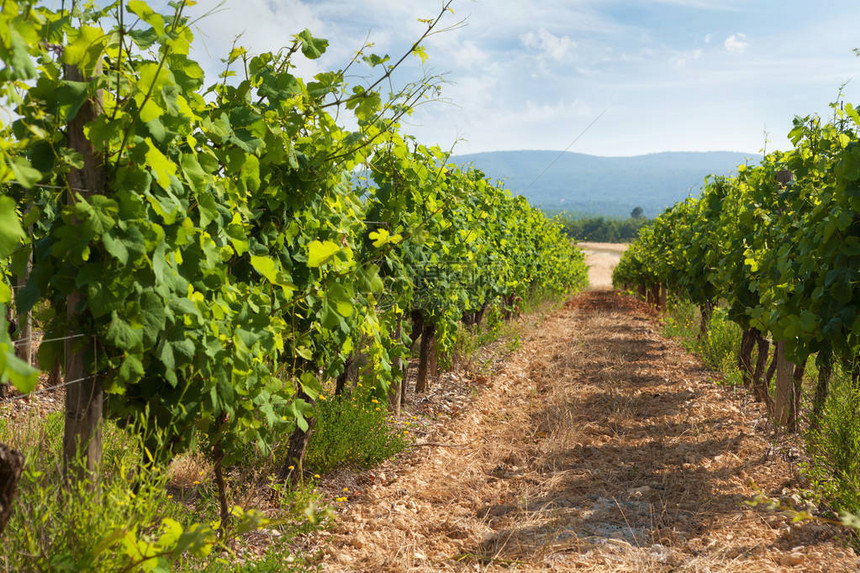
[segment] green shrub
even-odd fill
[[[724,309],[716,308],[708,325],[708,336],[703,340],[699,340],[700,326],[700,312],[694,304],[685,301],[673,303],[664,319],[664,329],[667,336],[680,339],[684,348],[699,355],[707,367],[722,373],[726,384],[733,385],[742,384],[742,375],[737,365],[738,355],[743,332],[740,327],[729,319]]]
[[[830,393],[827,400],[819,429],[808,432],[807,439],[810,460],[805,469],[814,489],[820,492],[823,498],[838,512],[860,513],[860,391],[852,387],[850,376],[838,369],[834,369]]]
[[[389,422],[386,404],[359,387],[352,395],[346,394],[317,402],[315,408],[316,424],[308,445],[305,463],[307,467],[319,473],[324,473],[341,466],[364,468],[371,467],[403,450],[407,443],[405,435]]]
[[[62,474],[62,450],[63,414],[58,412],[44,418],[34,415],[4,427],[0,440],[21,451],[26,460],[11,519],[4,534],[0,560],[5,570],[36,571],[117,571],[134,561],[120,549],[126,531],[135,536],[157,532],[164,517],[173,517],[181,521],[182,511],[166,492],[167,471],[159,467],[140,468],[140,450],[131,434],[107,422],[103,427],[104,453],[101,478],[97,487],[85,482],[66,484]]]
[[[667,336],[680,339],[683,346],[689,351],[694,351],[696,346],[696,340],[698,333],[698,326],[699,314],[696,306],[689,302],[683,301],[670,300],[669,308],[667,313],[663,318],[664,331]]]
[[[742,384],[742,378],[738,365],[738,355],[743,334],[742,329],[736,324],[728,319],[724,309],[716,308],[708,327],[708,337],[699,344],[699,351],[707,367],[723,372],[725,382],[734,385]]]

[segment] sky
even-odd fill
[[[443,75],[442,95],[420,106],[403,127],[423,143],[453,150],[455,154],[524,149],[565,150],[607,156],[626,156],[668,151],[738,151],[752,154],[791,147],[786,137],[795,115],[828,114],[842,87],[842,101],[860,104],[860,59],[853,50],[860,47],[860,2],[853,0],[455,0],[440,26],[455,28],[430,37],[424,45],[429,57],[424,65],[413,55],[395,78],[400,84],[429,75]],[[255,54],[291,44],[292,35],[306,29],[330,42],[328,53],[321,60],[300,62],[296,72],[308,79],[319,71],[342,69],[368,38],[375,53],[398,59],[427,28],[418,18],[435,18],[442,7],[441,0],[225,0],[218,9],[215,2],[202,0],[191,11],[196,20],[196,57],[212,77],[221,70],[221,59],[235,41]],[[379,73],[354,67],[349,83],[368,85]]]

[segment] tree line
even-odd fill
[[[631,212],[631,216],[627,218],[581,215],[576,213],[562,212],[554,215],[562,224],[566,235],[577,241],[613,243],[627,243],[636,239],[640,231],[649,221],[643,214],[642,209],[638,207]]]

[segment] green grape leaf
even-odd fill
[[[139,380],[146,374],[142,363],[139,357],[133,354],[127,354],[120,367],[118,372],[119,378],[127,384],[135,382]],[[118,387],[112,390],[117,393],[121,392],[122,387]]]
[[[4,59],[4,64],[9,67],[2,72],[9,74],[9,79],[30,79],[36,77],[38,72],[34,63],[34,59],[30,57],[27,46],[27,41],[16,28],[13,22],[9,22],[8,27],[4,21],[3,42],[2,51]],[[11,52],[7,51],[11,46]]]
[[[85,78],[93,74],[106,45],[108,37],[102,29],[90,26],[82,25],[78,30],[76,35],[72,41],[63,51],[63,63],[78,67]]]
[[[308,255],[307,266],[313,268],[320,267],[340,251],[342,247],[332,241],[327,240],[323,242],[315,240],[308,244]]]
[[[16,181],[23,187],[30,189],[42,179],[42,173],[38,170],[33,168],[27,160],[20,157],[16,157],[9,161],[9,166],[15,176]]]
[[[0,364],[0,369],[8,379],[11,384],[20,392],[25,394],[30,392],[36,387],[39,377],[39,370],[32,367],[28,364],[15,356],[14,349],[9,345],[2,344],[7,347],[3,355],[5,364]]]
[[[202,194],[206,189],[206,179],[207,175],[194,155],[183,152],[180,156],[180,164],[186,179],[194,191]],[[211,196],[207,195],[206,196],[211,199]],[[206,226],[204,223],[202,226]]]
[[[309,426],[304,414],[312,409],[312,405],[301,399],[295,399],[287,408],[287,413],[292,415],[292,417],[296,420],[296,424],[302,431],[306,432],[308,430]]]
[[[300,379],[300,383],[303,390],[309,397],[312,400],[316,400],[319,395],[323,390],[321,383],[318,377],[312,373],[306,372],[301,375]]]
[[[102,237],[102,241],[105,247],[105,250],[122,264],[127,265],[129,258],[129,254],[128,250],[122,241],[116,238],[110,233],[105,233]]]
[[[134,327],[129,323],[121,318],[115,310],[112,314],[112,318],[105,337],[108,342],[117,348],[124,350],[132,350],[141,346],[143,341],[143,329]]]
[[[309,30],[307,29],[295,36],[300,41],[302,54],[309,59],[318,59],[326,50],[328,46],[328,41],[324,39],[314,38]]]
[[[163,36],[165,27],[164,18],[147,5],[147,3],[141,0],[128,0],[127,5],[128,9],[136,15],[143,21],[150,25],[154,31],[159,36]]]
[[[145,155],[146,164],[150,167],[155,178],[159,185],[163,188],[169,187],[172,176],[176,174],[177,170],[176,164],[167,158],[161,151],[156,148],[150,140],[145,141],[148,146]]]
[[[17,215],[15,200],[6,196],[0,196],[0,258],[6,258],[16,249],[26,237]]]

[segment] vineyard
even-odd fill
[[[667,210],[642,232],[614,270],[615,285],[636,290],[664,311],[668,297],[699,307],[699,343],[706,346],[715,324],[722,338],[731,338],[739,379],[766,408],[773,425],[780,431],[804,436],[809,457],[804,469],[816,494],[826,501],[836,513],[855,514],[860,508],[860,462],[858,405],[860,398],[859,280],[860,260],[860,116],[852,104],[834,104],[829,122],[814,116],[796,118],[790,136],[794,149],[767,154],[759,165],[740,166],[735,177],[711,177],[700,194]]]
[[[3,556],[10,569],[162,570],[178,559],[205,560],[215,545],[270,523],[266,516],[228,504],[228,470],[254,459],[270,459],[271,477],[286,499],[313,479],[302,468],[310,436],[326,421],[339,419],[326,404],[348,397],[370,411],[399,415],[413,349],[417,393],[428,391],[437,363],[452,355],[463,333],[517,315],[524,302],[535,296],[581,289],[587,280],[582,255],[554,222],[477,171],[449,165],[445,151],[420,144],[400,129],[401,120],[438,90],[438,80],[425,77],[385,94],[395,70],[408,57],[427,58],[421,43],[450,11],[449,2],[408,52],[397,61],[362,48],[346,67],[304,79],[294,75],[297,58],[318,59],[329,43],[304,30],[279,52],[251,54],[238,46],[224,56],[225,68],[217,82],[207,86],[201,66],[190,58],[193,36],[184,1],[171,3],[172,13],[160,15],[141,0],[118,1],[102,8],[72,2],[71,10],[55,10],[24,0],[4,0],[0,24],[3,105],[0,214],[1,302],[9,308],[0,335],[0,369],[10,385],[7,402],[59,388],[65,396],[62,430],[43,429],[42,443],[25,446],[26,461],[6,447],[2,455],[21,479],[18,506],[6,491],[3,523],[22,551]],[[214,521],[193,524],[149,478],[183,454],[203,457],[212,468]],[[113,531],[86,524],[100,503],[130,512]],[[376,80],[350,85],[348,68],[361,65],[375,72]],[[37,513],[59,495],[69,518]],[[77,519],[93,536],[62,540]],[[156,511],[135,500],[160,495]],[[15,420],[4,420],[4,436],[15,436]],[[312,504],[304,504],[308,520],[318,518]],[[33,457],[52,461],[33,467]]]
[[[579,248],[554,220],[477,169],[453,165],[450,152],[421,142],[407,132],[410,114],[441,96],[442,78],[428,74],[403,83],[405,63],[427,61],[426,39],[459,26],[448,0],[403,54],[377,54],[365,43],[342,67],[304,77],[297,70],[319,64],[330,42],[303,30],[276,51],[254,54],[235,43],[214,80],[197,61],[190,0],[176,0],[161,14],[142,0],[97,3],[0,0],[0,536],[0,568],[11,571],[338,571],[542,570],[705,571],[857,571],[860,487],[860,114],[852,105],[834,104],[832,119],[798,118],[790,135],[795,148],[739,168],[736,177],[709,177],[700,194],[644,224],[630,247],[595,243]],[[687,336],[681,344],[663,333]]]

